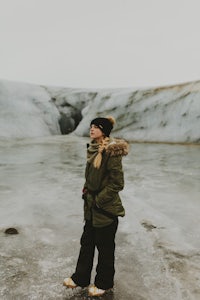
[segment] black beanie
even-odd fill
[[[113,128],[113,125],[109,119],[101,117],[100,117],[93,119],[90,124],[90,126],[93,125],[97,126],[105,135],[105,136],[109,137],[110,133]]]

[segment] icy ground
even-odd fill
[[[83,225],[81,192],[83,181],[85,162],[85,155],[87,138],[80,138],[72,136],[51,136],[43,138],[21,139],[0,139],[0,300],[23,300],[88,299],[86,291],[77,290],[73,292],[62,287],[63,278],[73,273],[79,250],[79,241]],[[200,154],[200,146],[167,145],[161,144],[132,144],[130,155],[124,159],[124,166],[126,186],[121,195],[126,211],[126,217],[121,218],[116,240],[116,271],[114,292],[100,299],[111,300],[200,300]],[[4,230],[13,226],[20,233],[16,235],[5,235]]]

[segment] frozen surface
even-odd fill
[[[41,299],[45,300],[62,299],[88,299],[87,292],[78,290],[72,291],[65,289],[62,285],[62,280],[73,272],[79,250],[79,241],[83,225],[81,192],[84,174],[86,143],[89,139],[69,136],[51,136],[42,138],[22,139],[0,139],[0,295],[0,299],[6,300]],[[196,300],[200,299],[200,184],[200,146],[161,145],[155,144],[132,144],[130,154],[124,160],[124,166],[126,185],[121,194],[126,211],[126,216],[121,218],[116,240],[116,271],[114,292],[100,299],[115,300]],[[19,231],[19,235],[7,235],[3,232],[9,227],[14,227]]]

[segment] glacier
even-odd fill
[[[89,126],[90,120],[97,116],[102,116],[111,115],[115,117],[117,122],[112,134],[118,137],[122,137],[130,141],[147,142],[186,143],[200,143],[200,81],[196,81],[182,84],[162,87],[142,88],[94,89],[84,89],[46,86],[0,80],[0,137],[9,138],[13,137],[17,138],[46,136],[53,135],[68,134],[72,133],[76,135],[84,137],[88,136]]]
[[[65,289],[62,285],[63,279],[74,271],[83,225],[83,204],[81,192],[84,181],[84,171],[86,159],[86,145],[89,140],[88,134],[90,119],[96,116],[113,114],[117,122],[112,135],[130,139],[130,152],[123,162],[125,178],[125,187],[121,194],[126,213],[125,217],[120,220],[116,242],[116,271],[114,292],[103,297],[104,300],[119,300],[123,299],[138,300],[200,300],[199,280],[200,276],[200,233],[199,229],[200,219],[200,184],[199,133],[200,107],[199,103],[200,89],[200,81],[173,86],[139,89],[80,89],[43,86],[0,80],[0,266],[0,298],[8,300],[19,299],[88,299],[86,291]],[[7,228],[15,228],[19,234],[15,235],[6,234]],[[93,269],[92,282],[95,275]]]

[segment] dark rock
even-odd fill
[[[8,228],[5,230],[5,234],[19,234],[18,230],[15,228]]]
[[[158,227],[154,225],[149,221],[145,220],[142,222],[141,221],[141,225],[148,231],[151,231],[156,228]]]
[[[68,134],[74,130],[75,128],[74,120],[73,119],[66,116],[67,115],[62,114],[59,121],[60,129],[62,134]]]
[[[70,116],[68,111],[67,113],[61,112],[60,115],[59,123],[60,129],[62,134],[68,134],[72,132],[73,132],[80,122],[82,118],[81,112],[77,110],[74,109],[70,111]]]

